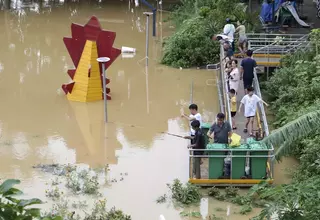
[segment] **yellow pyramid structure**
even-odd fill
[[[96,42],[91,41],[87,40],[85,44],[84,49],[74,76],[73,81],[75,82],[73,87],[72,92],[67,94],[67,98],[71,101],[86,102],[102,100],[103,95],[102,94],[102,88],[99,65],[97,61],[98,55]],[[90,71],[90,76],[88,75]]]

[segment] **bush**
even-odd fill
[[[181,67],[190,67],[195,65],[197,66],[201,65],[205,63],[211,63],[215,60],[219,60],[219,53],[215,53],[219,50],[219,46],[217,42],[214,42],[210,39],[211,31],[208,27],[208,21],[201,17],[195,17],[184,22],[183,27],[180,28],[173,36],[169,37],[167,41],[164,46],[164,55],[162,59],[162,63],[171,66],[178,68]]]
[[[0,185],[0,219],[11,220],[9,219],[20,220],[29,220],[33,219],[52,220],[62,220],[62,218],[58,216],[52,217],[41,217],[40,209],[36,208],[28,208],[28,206],[39,204],[43,204],[41,200],[35,198],[28,200],[15,198],[23,192],[18,189],[12,187],[21,181],[13,179],[9,179],[5,181]]]
[[[171,191],[171,196],[174,201],[187,205],[200,202],[202,196],[198,187],[189,183],[187,183],[184,185],[177,179],[175,179],[172,185],[168,184],[168,186]]]
[[[294,173],[292,183],[262,190],[260,196],[263,199],[268,200],[268,203],[262,211],[260,215],[255,218],[255,220],[269,218],[273,217],[280,220],[284,220],[295,219],[299,220],[306,219],[319,219],[320,211],[320,194],[317,193],[320,189],[320,156],[319,152],[320,138],[320,129],[315,129],[313,133],[302,140],[297,140],[289,147],[288,155],[294,155],[300,160],[300,164]],[[310,37],[313,48],[309,51],[301,51],[287,56],[282,59],[282,68],[276,72],[266,84],[266,91],[269,98],[272,103],[272,108],[276,117],[276,126],[282,126],[302,115],[312,111],[319,110],[320,104],[319,96],[320,88],[320,45],[318,45],[320,38],[320,29],[312,30]]]
[[[118,210],[114,207],[107,211],[106,206],[106,200],[101,200],[97,202],[96,202],[91,214],[87,214],[84,220],[131,220],[131,216],[125,214],[120,210]]]
[[[196,1],[192,0],[184,0],[180,6],[178,6],[171,16],[171,19],[176,26],[177,30],[172,36],[166,39],[164,46],[164,54],[161,62],[169,66],[186,68],[188,67],[205,65],[211,63],[215,63],[219,61],[220,53],[219,43],[211,41],[211,36],[222,32],[225,23],[225,19],[229,17],[235,21],[246,21],[247,30],[255,28],[257,19],[257,14],[250,14],[246,13],[246,7],[237,0],[220,0],[216,1],[208,0],[200,0]]]
[[[301,110],[305,109],[314,103],[319,97],[318,95],[320,91],[320,73],[319,69],[320,55],[314,57],[311,61],[300,60],[296,61],[294,65],[287,66],[278,70],[274,74],[266,84],[266,91],[267,95],[272,103],[272,109],[274,110],[276,118],[276,126],[282,126],[292,120],[299,116],[296,112],[300,111],[300,115],[303,114]]]

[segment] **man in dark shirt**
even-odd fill
[[[247,93],[247,88],[252,87],[253,80],[254,76],[254,70],[257,65],[256,61],[252,58],[253,52],[252,50],[248,50],[247,53],[247,55],[248,57],[242,60],[241,65],[241,75],[240,79],[243,79],[243,83],[245,91],[246,95]]]
[[[205,138],[203,133],[201,129],[200,128],[200,122],[197,120],[195,120],[191,122],[191,126],[194,131],[195,129],[195,134],[193,137],[187,136],[183,138],[188,139],[193,139],[193,144],[189,145],[188,148],[199,149],[205,149]],[[201,179],[201,171],[200,167],[201,163],[201,158],[199,157],[193,157],[193,178]],[[193,155],[202,155],[203,153],[203,151],[193,151]]]
[[[219,113],[217,116],[217,122],[214,123],[209,130],[207,134],[210,139],[211,137],[214,141],[214,143],[228,144],[231,143],[231,138],[232,132],[231,125],[227,122],[225,120],[225,116],[223,113]]]

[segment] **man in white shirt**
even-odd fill
[[[202,117],[200,113],[198,111],[198,106],[196,104],[192,104],[189,106],[190,114],[191,115],[182,114],[181,117],[183,117],[187,119],[189,121],[190,125],[190,135],[191,145],[194,145],[196,142],[195,136],[196,132],[192,127],[192,122],[196,120],[200,122],[200,128],[201,130],[202,122]],[[201,159],[200,160],[200,166],[203,163]],[[188,137],[187,139],[189,139]]]
[[[183,117],[189,120],[190,126],[190,130],[191,136],[194,136],[195,135],[195,131],[192,129],[191,122],[195,120],[198,120],[200,123],[200,127],[201,129],[202,121],[202,117],[200,113],[198,111],[198,106],[196,104],[192,104],[189,106],[190,114],[189,116],[185,114],[182,114],[181,117]]]
[[[230,42],[230,44],[232,40],[231,39],[229,36],[222,34],[218,34],[214,36],[213,36],[212,40],[217,40],[221,43]]]
[[[239,113],[240,113],[242,105],[244,105],[244,115],[247,119],[247,121],[244,130],[245,134],[248,130],[248,126],[251,121],[250,137],[251,136],[253,136],[253,127],[254,119],[256,112],[257,107],[257,103],[261,102],[267,106],[269,105],[265,102],[258,96],[254,94],[253,93],[254,90],[253,87],[249,87],[248,89],[247,87],[248,94],[243,97],[240,103],[239,110],[238,109]]]
[[[226,20],[226,23],[223,30],[223,34],[228,36],[229,38],[229,40],[232,45],[233,50],[235,49],[234,46],[234,38],[235,30],[236,30],[234,25],[232,24],[230,19],[228,17]]]
[[[211,39],[215,41],[219,41],[219,42],[224,45],[223,46],[225,53],[225,58],[223,59],[227,59],[228,58],[229,60],[233,59],[234,51],[232,47],[232,43],[229,36],[221,34],[217,34],[219,35],[213,35]]]

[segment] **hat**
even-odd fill
[[[226,22],[230,22],[231,20],[232,19],[228,18],[227,17]]]

